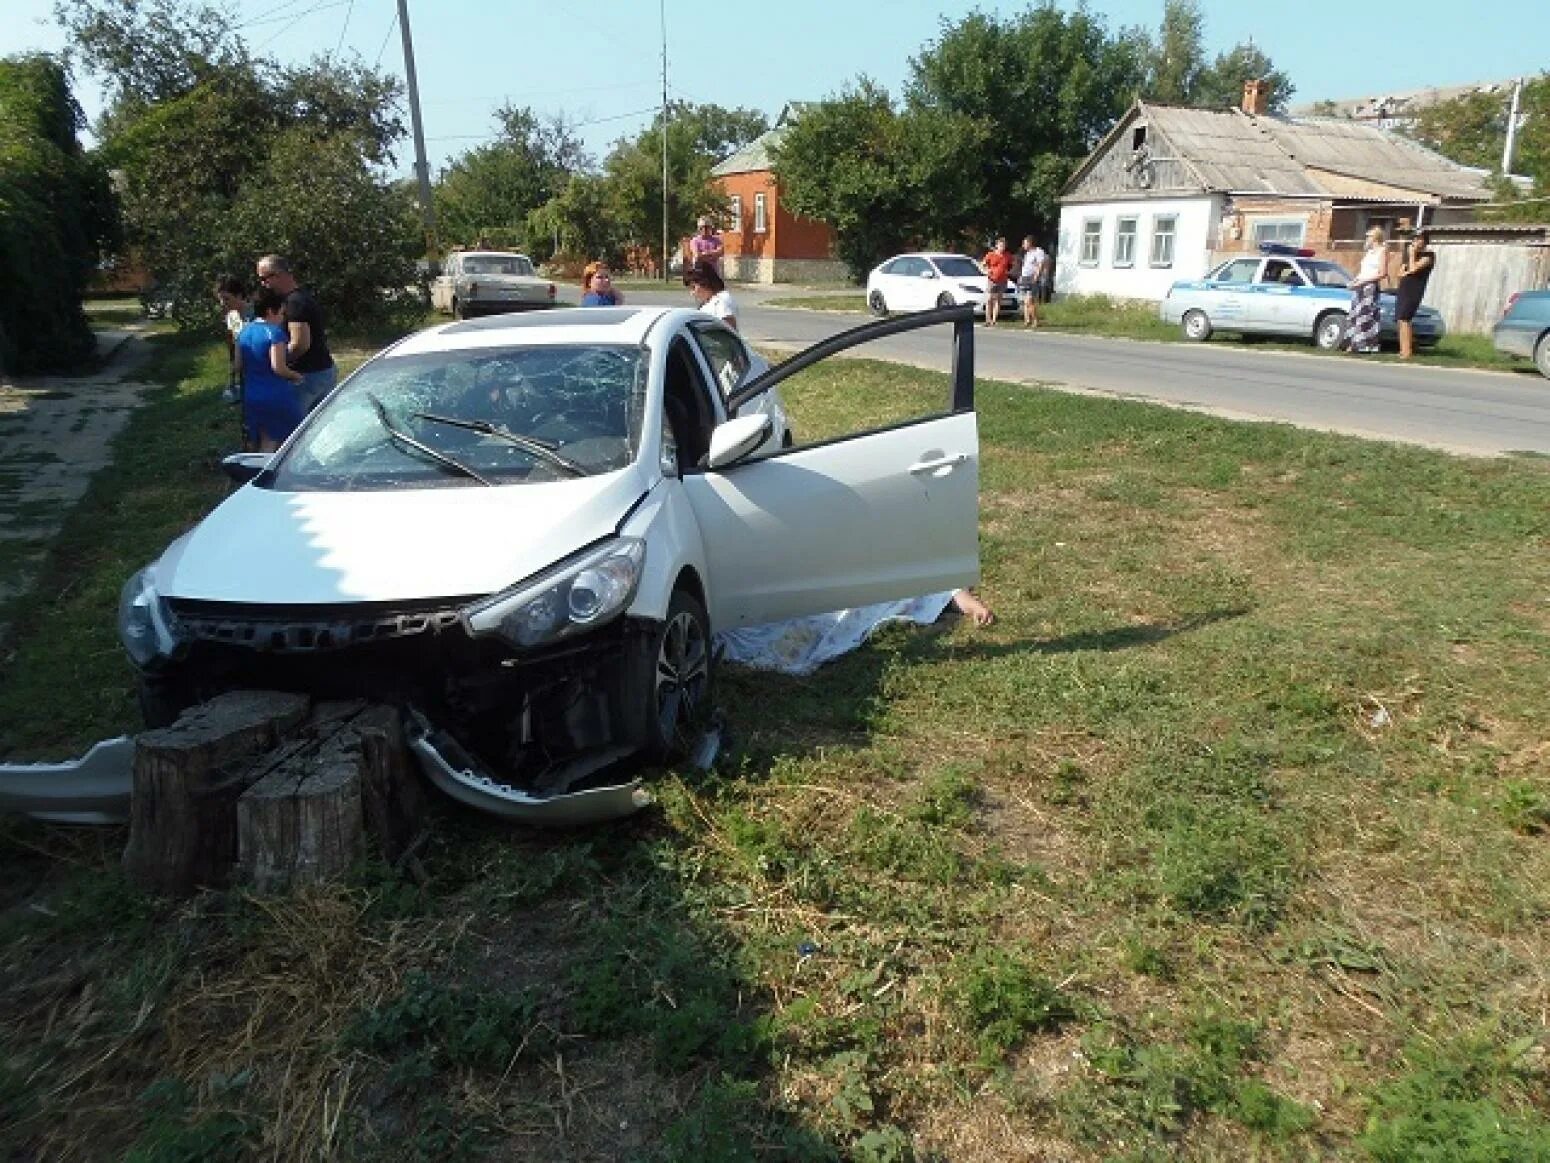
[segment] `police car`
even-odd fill
[[[1262,243],[1260,255],[1230,258],[1201,279],[1175,282],[1158,308],[1161,320],[1181,326],[1187,339],[1204,342],[1216,331],[1308,337],[1321,349],[1338,349],[1345,334],[1350,300],[1350,274],[1335,262],[1314,258],[1312,250]],[[1417,346],[1433,346],[1447,333],[1442,315],[1434,309],[1421,306],[1412,322]],[[1395,295],[1386,292],[1380,295],[1382,341],[1396,342]]]

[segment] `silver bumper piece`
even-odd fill
[[[0,813],[23,813],[48,822],[80,824],[101,824],[121,822],[128,818],[133,776],[134,742],[128,735],[97,742],[83,757],[62,763],[0,764]]]
[[[627,817],[653,802],[638,779],[620,785],[542,796],[516,789],[474,769],[455,765],[434,744],[429,723],[420,714],[409,714],[408,742],[425,775],[444,793],[465,804],[486,813],[521,822],[550,825],[584,825]]]

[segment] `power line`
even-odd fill
[[[334,2],[325,4],[296,15],[278,32],[256,47],[261,50],[280,38],[304,18],[341,6],[354,0],[334,0]]]
[[[309,2],[309,0],[290,0],[263,15],[237,24],[233,27],[233,31],[239,31],[248,28],[274,23],[278,21],[288,19],[293,10]]]
[[[373,65],[373,72],[379,66],[385,52],[386,46],[397,26],[398,16],[396,9],[393,18],[384,37]]]
[[[333,55],[337,56],[341,50],[347,33],[353,11],[354,0],[349,0],[349,4],[339,38]]]
[[[622,120],[658,111],[658,107],[654,106],[644,109],[577,122],[567,123],[567,128],[575,129]],[[498,131],[490,131],[485,133],[431,137],[426,140],[440,142],[462,140],[486,140],[500,136]]]

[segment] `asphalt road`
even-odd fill
[[[1550,455],[1550,382],[1528,368],[1518,372],[1489,372],[1362,362],[1359,358],[1248,349],[1230,343],[1170,344],[1027,331],[1016,323],[992,330],[976,327],[976,375],[983,378],[1034,384],[1183,407],[1238,419],[1286,422],[1303,427],[1423,445],[1477,455],[1531,452]],[[736,286],[741,330],[754,344],[798,349],[865,321],[861,315],[765,307],[768,292]],[[946,372],[950,355],[945,327],[897,336],[868,346],[867,355]],[[688,293],[634,290],[630,302],[689,304]]]

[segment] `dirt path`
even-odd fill
[[[135,373],[150,354],[133,325],[127,328],[97,331],[100,354],[106,356],[100,371],[84,376],[0,378],[0,643],[7,639],[7,609],[12,600],[27,590],[68,513],[84,493],[93,474],[110,461],[112,441],[151,385],[136,381]]]

